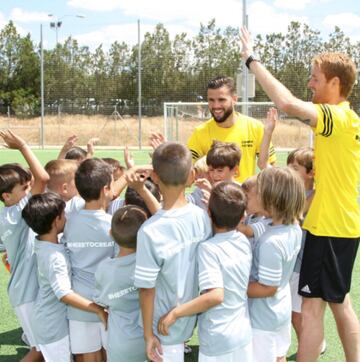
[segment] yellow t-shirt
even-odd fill
[[[303,228],[309,230],[313,235],[349,238],[355,238],[360,236],[360,209],[357,201],[360,171],[360,120],[357,114],[351,110],[348,102],[343,102],[337,105],[316,105],[318,116],[317,125],[314,131],[315,135],[314,154],[315,183],[316,187],[315,195],[304,223]]]
[[[192,153],[193,160],[195,160],[207,154],[214,140],[225,142],[232,142],[237,144],[240,148],[242,154],[239,169],[239,176],[235,181],[242,182],[249,177],[255,174],[256,168],[256,157],[259,152],[263,136],[263,124],[259,121],[241,114],[237,113],[237,118],[234,125],[228,128],[219,127],[213,118],[196,127],[188,141],[188,146]],[[269,151],[269,162],[273,164],[276,160],[275,151],[272,144]]]

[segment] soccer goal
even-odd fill
[[[211,118],[207,103],[205,102],[164,102],[164,133],[168,140],[177,141],[185,143],[196,126]],[[273,102],[237,102],[235,108],[236,110],[251,117],[261,120],[265,119],[269,107],[273,106]]]

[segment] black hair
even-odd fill
[[[12,163],[8,164],[0,165],[0,201],[4,201],[2,194],[5,193],[10,193],[17,184],[21,185],[27,182],[31,181],[32,175],[30,170],[25,168],[17,163]]]
[[[141,196],[134,189],[130,187],[128,187],[125,193],[125,204],[127,205],[132,204],[130,205],[135,205],[141,207],[146,213],[149,218],[151,214],[145,202]],[[144,183],[145,187],[153,194],[156,199],[160,202],[161,198],[160,190],[159,190],[158,186],[151,181],[151,179],[147,179]]]
[[[57,194],[50,192],[41,194],[37,194],[31,197],[26,205],[22,211],[22,216],[27,224],[36,234],[41,235],[46,234],[51,231],[52,225],[55,219],[61,215],[65,209],[66,204]]]
[[[210,216],[214,225],[220,228],[224,228],[231,230],[236,228],[244,214],[246,206],[246,197],[241,187],[238,183],[228,181],[218,182],[212,190],[209,201],[209,208]]]
[[[98,200],[100,197],[100,193],[104,186],[110,186],[112,179],[112,170],[111,166],[102,160],[97,158],[93,158],[84,160],[80,165],[75,174],[75,184],[78,191],[81,197],[87,202],[94,200]]]
[[[147,217],[146,212],[141,208],[137,206],[133,205],[127,205],[117,210],[113,216],[111,224],[111,233],[116,243],[121,247],[136,249],[137,241],[137,234],[142,224],[146,221]]]

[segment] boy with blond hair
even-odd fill
[[[253,331],[253,349],[255,362],[265,362],[284,361],[291,342],[291,298],[289,282],[301,244],[302,233],[299,224],[299,220],[302,216],[305,200],[304,184],[295,172],[287,168],[271,167],[261,171],[257,179],[257,188],[262,208],[268,213],[272,220],[256,244],[253,254],[253,264],[251,272],[251,281],[248,288],[250,314]]]
[[[196,321],[196,316],[186,317],[180,319],[170,328],[168,336],[157,336],[157,325],[160,317],[174,307],[182,304],[196,297],[198,293],[196,254],[198,244],[211,236],[211,226],[210,221],[205,211],[188,202],[185,197],[185,187],[193,181],[194,174],[190,152],[183,144],[172,142],[166,142],[155,149],[152,160],[153,170],[152,178],[158,185],[163,197],[163,208],[145,222],[139,231],[136,260],[135,279],[135,286],[140,288],[140,302],[142,314],[147,355],[153,362],[184,361],[184,342],[191,337]]]
[[[0,131],[0,135],[8,147],[20,151],[30,167],[30,171],[17,164],[8,164],[0,166],[0,199],[5,205],[0,214],[0,237],[6,248],[8,261],[11,266],[11,275],[8,287],[8,291],[10,302],[29,341],[32,348],[25,358],[29,361],[42,361],[41,352],[36,351],[37,342],[30,319],[33,312],[34,303],[38,290],[38,284],[36,276],[34,246],[35,235],[22,218],[22,211],[31,196],[44,192],[49,176],[24,140],[9,130]]]

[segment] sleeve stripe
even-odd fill
[[[326,137],[329,137],[332,133],[333,127],[333,123],[332,114],[330,109],[328,105],[320,105],[322,111],[324,115],[324,128],[322,133],[320,134]]]
[[[158,273],[152,273],[144,272],[137,270],[135,270],[135,274],[139,276],[150,277],[155,277],[155,279]]]
[[[136,265],[136,269],[139,270],[146,272],[152,272],[156,273],[160,270],[157,268],[151,268],[143,267],[139,265]]]
[[[259,280],[261,283],[261,280],[266,280],[274,282],[276,282],[276,283],[281,281],[281,277],[272,277],[264,275],[260,273],[259,274]]]
[[[192,150],[190,150],[192,154],[192,158],[194,159],[198,159],[200,156],[197,151],[190,149]]]
[[[151,281],[150,282],[156,281],[157,278],[146,276],[139,276],[136,272],[135,275],[135,280]]]

